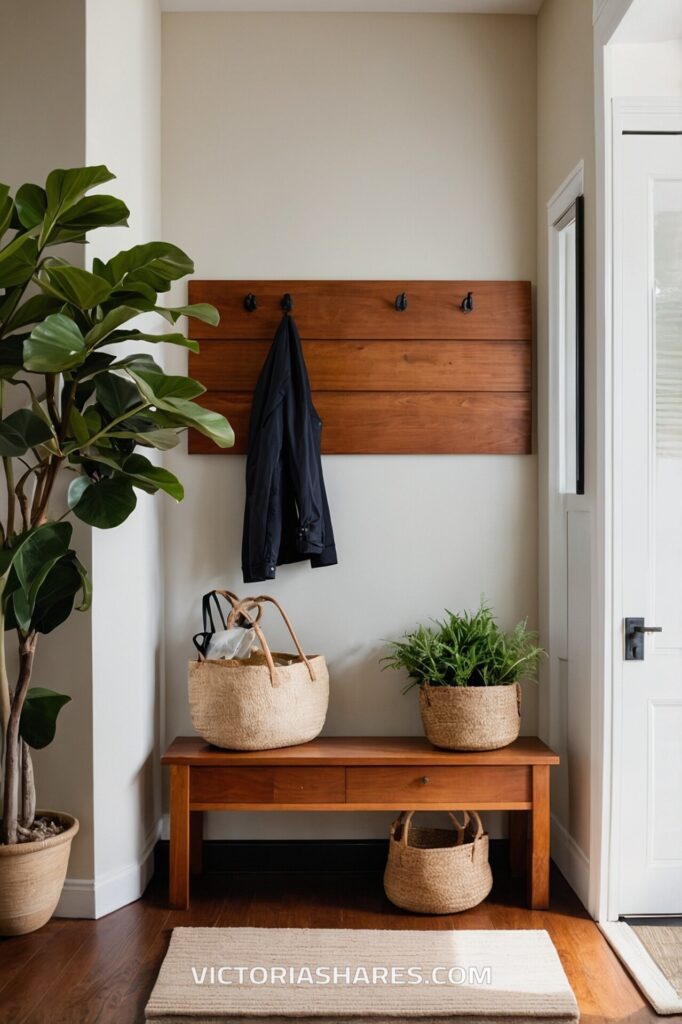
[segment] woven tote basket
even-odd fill
[[[434,745],[441,748],[464,751],[474,751],[498,749],[512,743],[519,735],[521,720],[521,688],[518,682],[513,684],[493,686],[463,687],[421,685],[419,693],[420,710],[426,738]]]
[[[197,734],[218,747],[235,750],[261,750],[291,746],[310,741],[321,732],[326,718],[329,696],[329,676],[324,656],[305,654],[285,612],[273,597],[263,596],[241,600],[228,591],[216,591],[230,602],[232,609],[227,621],[228,629],[243,620],[250,622],[258,638],[262,653],[243,660],[207,660],[200,654],[198,660],[189,663],[188,690],[192,721]],[[295,645],[297,655],[273,654],[259,625],[265,603],[271,603],[279,610]]]
[[[464,820],[461,824],[454,814],[448,812],[455,830],[410,826],[414,811],[401,813],[391,827],[388,859],[384,877],[385,892],[391,902],[406,910],[430,914],[449,914],[469,909],[485,899],[492,887],[492,875],[488,859],[489,849],[488,835],[484,832],[480,816],[474,811],[463,812]]]

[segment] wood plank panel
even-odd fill
[[[500,341],[327,341],[305,340],[303,348],[312,389],[316,391],[507,391],[522,392],[531,390],[531,341],[512,342]],[[213,392],[253,391],[271,343],[267,341],[238,340],[234,341],[203,341],[200,354],[189,353],[189,373]]]
[[[314,392],[313,397],[318,412],[323,421],[322,454],[416,454],[429,453],[452,454],[474,453],[495,454],[527,454],[531,452],[531,397],[529,392]],[[249,417],[252,398],[250,393],[209,393],[200,400],[209,407],[227,416],[235,432],[236,444],[229,452],[237,454],[247,451]],[[191,431],[189,438],[189,454],[225,454],[201,435]]]
[[[280,301],[284,293],[292,294],[294,303],[293,313],[302,337],[323,340],[475,340],[511,340],[526,341],[531,338],[531,282],[515,281],[209,281],[194,279],[188,283],[189,302],[208,302],[217,307],[222,317],[216,328],[191,319],[189,327],[190,336],[195,338],[271,340],[282,315]],[[249,314],[243,307],[244,297],[250,292],[256,295],[260,308]],[[474,312],[463,313],[459,306],[469,290],[474,294]],[[404,291],[408,296],[408,308],[402,313],[394,309],[396,295]]]
[[[346,798],[348,803],[361,803],[371,805],[375,803],[395,803],[410,808],[439,804],[449,800],[455,801],[457,806],[462,807],[462,801],[475,808],[490,804],[529,803],[531,799],[531,769],[525,766],[487,767],[484,772],[474,766],[433,767],[427,764],[419,766],[348,767],[346,779]]]

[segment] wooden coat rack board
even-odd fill
[[[289,294],[303,343],[315,405],[323,421],[322,450],[326,454],[523,453],[531,452],[531,288],[529,282],[451,281],[189,281],[189,302],[210,302],[220,310],[220,324],[214,328],[191,320],[190,335],[201,342],[201,354],[189,354],[189,373],[206,386],[205,404],[227,416],[235,431],[236,445],[222,454],[246,452],[251,395],[282,314],[282,297]],[[189,453],[217,453],[222,451],[194,431],[189,438]],[[249,312],[245,306],[246,295],[255,296],[256,309]],[[460,306],[470,292],[473,309],[467,312]],[[408,303],[403,310],[396,309],[396,301],[403,293]]]

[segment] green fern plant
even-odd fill
[[[484,601],[476,611],[457,614],[447,611],[445,619],[435,621],[429,626],[421,625],[398,640],[389,642],[390,654],[381,660],[384,668],[407,671],[409,681],[402,692],[424,683],[434,686],[466,687],[510,685],[522,678],[535,679],[539,660],[545,652],[538,645],[538,635],[527,628],[527,620],[520,621],[511,632],[505,632],[497,623],[489,606]]]

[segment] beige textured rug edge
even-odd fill
[[[145,1012],[149,1024],[222,1024],[243,1019],[255,1024],[324,1024],[361,1024],[370,1020],[379,1024],[426,1024],[531,1021],[535,1024],[574,1024],[579,1018],[578,1006],[549,935],[543,930],[450,930],[446,931],[243,928],[177,928]],[[488,968],[491,974],[485,984],[471,979],[462,984],[360,985],[252,984],[249,980],[228,985],[196,983],[197,972],[206,967],[227,968],[226,978],[239,964],[246,971],[285,963],[294,968],[322,965],[385,966],[407,969],[407,965],[419,965],[426,975],[435,966],[452,965],[467,972]]]

